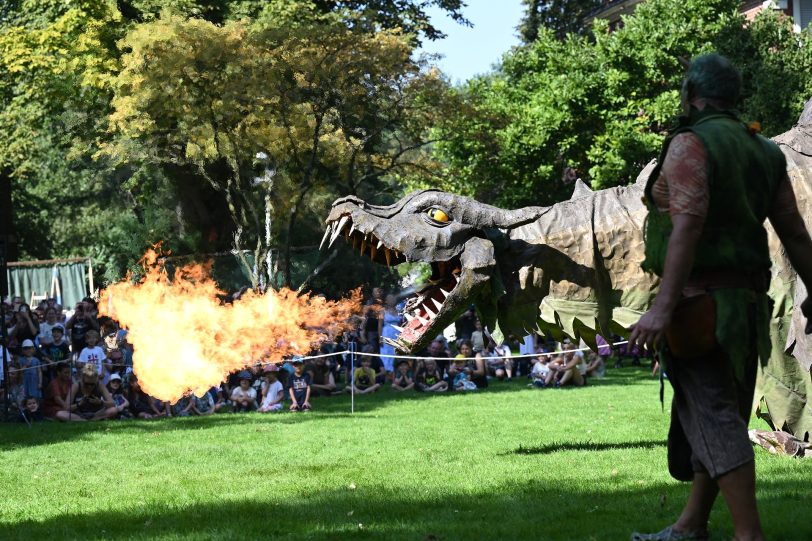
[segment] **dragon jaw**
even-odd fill
[[[407,301],[404,312],[407,322],[404,328],[397,327],[398,338],[384,340],[401,352],[418,352],[459,317],[475,300],[490,280],[495,268],[493,244],[483,236],[478,227],[453,219],[461,213],[447,193],[427,191],[410,195],[391,207],[378,207],[369,205],[357,198],[349,197],[336,201],[326,221],[328,226],[321,244],[331,246],[340,236],[356,250],[379,264],[396,265],[405,262],[422,262],[430,264],[432,273],[427,285]],[[427,217],[427,211],[440,208],[450,220],[443,224]]]

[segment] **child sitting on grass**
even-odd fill
[[[376,373],[371,366],[371,359],[368,357],[364,357],[361,362],[361,367],[356,369],[353,377],[352,390],[357,394],[367,394],[377,391],[381,386],[381,384],[376,382]]]
[[[422,367],[418,372],[416,380],[416,389],[425,392],[445,392],[448,388],[448,383],[443,380],[437,368],[437,365],[434,359],[427,359]]]
[[[414,388],[415,384],[407,360],[401,360],[397,365],[396,371],[393,377],[392,389],[398,391],[406,391]]]
[[[531,373],[532,382],[530,385],[541,388],[546,387],[545,381],[550,370],[548,365],[550,360],[550,355],[542,355],[535,359]]]
[[[262,399],[259,411],[262,412],[281,411],[284,394],[282,385],[278,378],[278,368],[274,365],[267,365],[264,370],[263,381],[261,389]]]
[[[119,418],[130,418],[132,417],[129,411],[129,403],[127,399],[124,395],[121,376],[117,373],[113,373],[110,377],[107,388],[115,404],[115,406],[119,412]]]
[[[304,373],[303,366],[303,360],[299,357],[294,357],[292,363],[294,368],[294,372],[289,378],[289,394],[292,402],[290,407],[290,411],[308,411],[312,409],[309,400],[311,392],[310,382],[311,384],[310,374]]]
[[[258,408],[257,401],[257,395],[256,391],[251,385],[251,374],[247,371],[243,371],[239,373],[239,386],[235,387],[232,391],[230,398],[234,405],[234,412],[253,411]]]
[[[466,361],[462,358],[456,358],[454,361],[455,374],[453,380],[453,389],[456,391],[461,391],[476,390],[476,385],[471,381],[470,374],[470,369],[465,366]]]

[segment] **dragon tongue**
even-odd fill
[[[415,342],[421,335],[420,329],[423,325],[418,318],[411,318],[406,325],[398,337],[398,338],[410,343]]]

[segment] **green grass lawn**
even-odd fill
[[[669,478],[665,466],[665,437],[669,415],[660,411],[657,382],[643,369],[610,370],[607,378],[582,389],[527,389],[524,381],[499,384],[484,392],[440,396],[398,395],[388,390],[356,399],[356,414],[349,414],[349,396],[315,399],[312,414],[221,414],[214,417],[67,425],[50,423],[28,426],[1,425],[0,539],[220,539],[553,540],[626,540],[632,530],[657,530],[676,518],[688,487]],[[756,448],[759,502],[769,539],[807,541],[812,539],[812,461],[776,457]],[[730,539],[733,529],[721,499],[711,519],[712,540]]]

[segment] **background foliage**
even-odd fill
[[[595,2],[588,0],[525,1],[526,13],[518,28],[523,43],[505,55],[497,70],[455,87],[414,53],[421,40],[443,37],[426,13],[437,7],[464,25],[464,3],[458,0],[274,0],[262,3],[245,0],[11,0],[0,5],[0,128],[6,137],[0,149],[0,207],[4,229],[13,227],[18,239],[16,259],[91,256],[101,265],[106,280],[119,279],[151,243],[161,240],[176,254],[225,252],[237,245],[253,252],[255,284],[270,272],[277,282],[297,286],[304,267],[314,267],[329,256],[316,254],[325,212],[334,197],[352,194],[377,203],[389,203],[411,188],[439,187],[505,206],[548,204],[568,197],[577,176],[600,188],[630,182],[655,153],[678,110],[678,89],[683,70],[680,60],[714,49],[731,57],[745,72],[744,118],[760,120],[769,136],[790,128],[812,91],[812,47],[809,32],[793,33],[790,21],[769,10],[747,25],[737,11],[737,0],[648,0],[611,33],[606,23],[583,24]],[[349,270],[356,282],[397,278],[343,252],[310,285],[334,294],[348,286]]]

